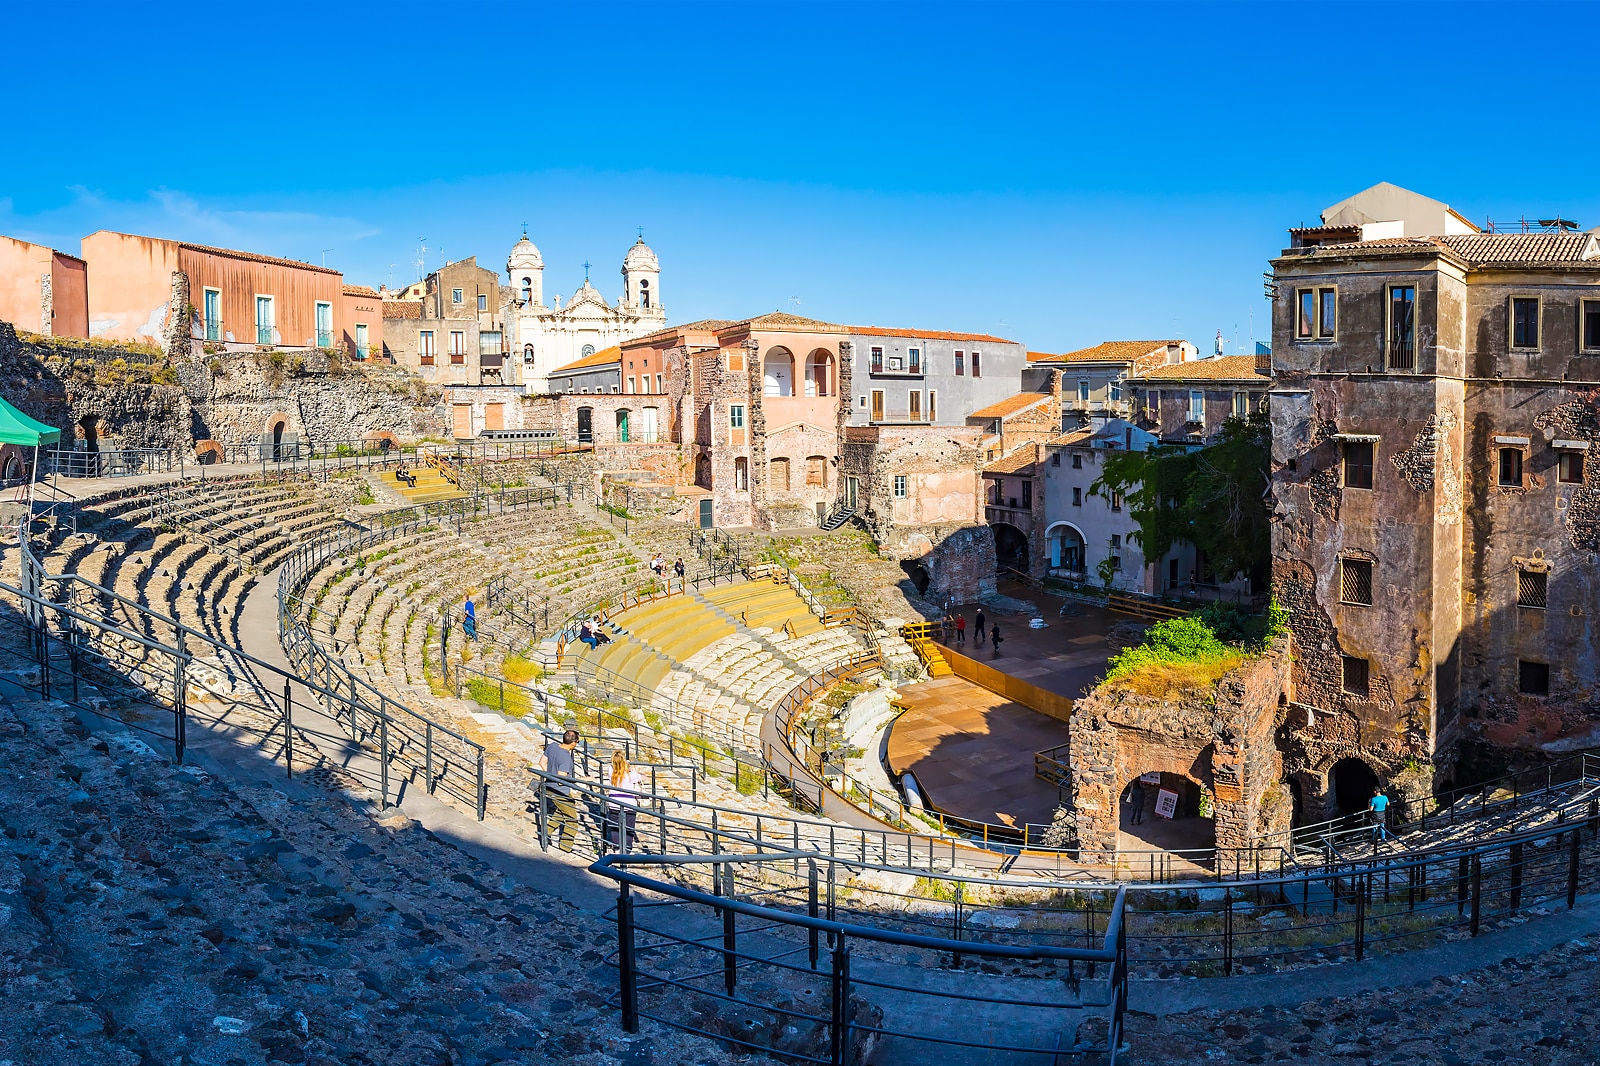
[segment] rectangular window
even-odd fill
[[[965,356],[963,350],[956,350],[954,353],[954,372],[955,376],[964,376],[965,370]]]
[[[883,351],[882,347],[875,346],[870,348],[870,373],[875,374],[881,374],[884,369]]]
[[[1031,509],[1033,504],[1033,496],[1032,492],[1033,486],[1031,481],[1023,480],[1021,483],[1021,505],[1023,509]]]
[[[1110,546],[1114,549],[1120,549],[1122,545],[1122,539],[1120,534],[1112,534],[1110,540]]]
[[[332,304],[327,302],[315,302],[314,317],[316,333],[316,346],[320,348],[330,348],[333,343],[333,329]]]
[[[1237,391],[1233,394],[1233,415],[1237,418],[1244,419],[1248,417],[1249,413],[1249,395],[1247,392]]]
[[[1581,484],[1583,480],[1583,467],[1585,452],[1570,450],[1563,450],[1558,453],[1557,474],[1558,483]]]
[[[1204,423],[1204,395],[1202,391],[1189,391],[1188,400],[1188,409],[1187,418],[1189,423]]]
[[[1073,469],[1082,469],[1082,455],[1078,453],[1074,453],[1072,456],[1072,460],[1071,465]]]
[[[1374,480],[1374,462],[1375,444],[1371,442],[1346,441],[1343,446],[1344,486],[1351,488],[1372,489]]]
[[[452,303],[455,305],[459,305],[463,303],[464,299],[463,289],[459,288],[452,288]]]
[[[1082,506],[1082,491],[1081,487],[1074,487],[1072,490],[1072,506]]]
[[[1112,403],[1120,402],[1122,398],[1120,383],[1114,381],[1108,384],[1108,398]]]
[[[937,393],[933,390],[929,390],[927,394],[927,403],[926,420],[931,423],[937,421]]]
[[[1053,452],[1051,458],[1051,463],[1052,467],[1060,467],[1060,452]]]
[[[479,312],[486,312],[488,309],[488,296],[485,294],[479,294],[477,298]]]
[[[1582,324],[1582,348],[1587,351],[1600,351],[1600,300],[1585,300],[1581,302]]]
[[[1518,569],[1518,585],[1517,606],[1527,608],[1547,609],[1548,574],[1543,572]]]
[[[1120,572],[1122,569],[1122,558],[1118,555],[1109,556],[1110,569],[1115,572]]]
[[[910,421],[921,421],[921,403],[922,395],[920,391],[916,390],[911,390],[908,394],[908,416]]]
[[[222,321],[220,305],[221,290],[206,288],[203,294],[205,335],[205,339],[211,341],[217,341],[222,339]]]
[[[1411,370],[1415,368],[1415,288],[1411,286],[1393,286],[1389,288],[1387,365],[1390,370]]]
[[[256,299],[256,313],[257,345],[270,345],[275,343],[274,337],[275,329],[275,310],[273,297],[258,295]]]
[[[1332,288],[1320,288],[1318,292],[1318,334],[1320,338],[1329,339],[1335,337],[1337,323],[1336,302],[1336,290]]]
[[[1511,299],[1512,311],[1512,348],[1533,350],[1539,348],[1539,299],[1530,297],[1519,297]]]
[[[971,364],[972,376],[976,378],[981,376],[981,370],[980,353],[974,350],[971,354]]]
[[[465,331],[450,331],[449,338],[449,354],[451,364],[463,364],[465,360]]]
[[[1342,689],[1345,694],[1366,698],[1370,693],[1370,665],[1369,660],[1347,656],[1342,656]]]
[[[885,395],[884,390],[871,390],[871,406],[870,417],[872,421],[883,421],[885,416]]]
[[[636,394],[636,378],[630,374],[625,380],[625,394]]]
[[[1121,512],[1123,508],[1123,497],[1121,493],[1115,492],[1110,493],[1110,509],[1114,512]]]
[[[1090,399],[1091,389],[1089,380],[1079,379],[1077,387],[1077,396],[1078,400],[1081,405],[1087,405]]]
[[[907,494],[907,475],[894,475],[893,489],[895,498],[902,499],[906,498]]]
[[[418,334],[418,352],[421,365],[428,366],[434,365],[436,351],[435,346],[435,334],[433,330],[421,330]]]
[[[1314,339],[1315,333],[1316,317],[1315,313],[1316,303],[1314,289],[1299,289],[1297,293],[1297,318],[1295,335],[1297,339]]]
[[[1499,448],[1498,459],[1498,485],[1508,487],[1521,487],[1523,483],[1523,454],[1521,448]]]
[[[922,374],[921,351],[920,347],[909,347],[907,351],[907,369],[910,374]]]
[[[745,407],[741,404],[734,404],[729,406],[729,424],[731,429],[743,429],[745,424]]]
[[[1550,670],[1548,664],[1523,660],[1519,660],[1519,694],[1534,696],[1548,696],[1550,689]]]
[[[1371,606],[1373,602],[1373,563],[1367,560],[1353,559],[1341,559],[1341,575],[1340,602],[1345,604]]]

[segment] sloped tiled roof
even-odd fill
[[[1076,445],[1084,443],[1094,436],[1095,431],[1091,429],[1080,429],[1064,433],[1047,441],[1046,446],[1051,447],[1063,447]]]
[[[621,346],[612,346],[594,352],[575,361],[555,369],[552,374],[577,371],[589,368],[607,365],[613,363],[620,363],[621,353]]]
[[[1139,375],[1137,381],[1151,380],[1178,381],[1246,380],[1265,380],[1264,376],[1256,373],[1256,355],[1236,355],[1215,357],[1159,366]]]
[[[870,336],[889,336],[928,340],[973,341],[983,343],[1010,344],[1015,342],[987,334],[924,330],[920,331],[916,330],[858,325],[847,327],[850,332]]]
[[[1051,399],[1053,394],[1036,392],[1022,392],[973,412],[969,417],[976,418],[1003,418],[1017,413],[1040,402]]]
[[[1181,344],[1178,339],[1166,340],[1128,340],[1103,342],[1093,347],[1060,354],[1029,352],[1027,357],[1030,362],[1050,361],[1055,362],[1131,362],[1140,357],[1171,345]]]
[[[659,341],[681,332],[698,331],[725,332],[741,328],[748,331],[761,330],[815,332],[893,337],[928,340],[950,340],[1000,344],[1015,343],[1005,339],[985,334],[836,324],[779,311],[774,311],[749,318],[734,320],[708,319],[660,330],[627,342],[629,346]]]
[[[380,295],[377,291],[366,286],[352,285],[343,285],[343,295],[350,296],[371,297],[375,298]]]
[[[1005,474],[1028,477],[1036,475],[1035,451],[1031,444],[1018,449],[986,465],[983,469],[984,474]]]
[[[296,260],[285,259],[237,250],[201,245],[180,241],[178,247],[191,251],[248,261],[336,275],[341,271]]]
[[[1441,238],[1451,249],[1475,264],[1576,262],[1596,258],[1600,253],[1594,235],[1587,233],[1538,233],[1453,235]]]
[[[382,305],[382,318],[387,319],[420,319],[422,315],[422,303],[419,299],[415,301],[397,300],[385,300]]]

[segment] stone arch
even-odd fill
[[[1025,571],[1029,570],[1029,561],[1030,547],[1027,535],[1020,529],[1008,523],[991,523],[991,527],[994,531],[997,567],[1001,569],[1013,567]]]
[[[763,395],[770,397],[794,397],[795,360],[791,352],[783,346],[775,346],[765,354],[762,365],[763,373]]]
[[[1046,530],[1047,551],[1050,566],[1076,572],[1083,572],[1085,563],[1087,539],[1080,527],[1069,521],[1057,521],[1049,525]]]
[[[225,458],[225,452],[221,443],[212,439],[196,441],[195,450],[195,457],[197,462],[202,465],[212,465],[223,462]]]
[[[389,431],[370,431],[363,438],[364,447],[373,448],[386,452],[399,449],[401,443],[395,433]]]
[[[78,422],[79,439],[84,440],[85,450],[92,453],[98,451],[99,427],[99,418],[91,413],[82,417]]]
[[[1376,769],[1364,759],[1356,756],[1346,756],[1333,763],[1328,772],[1327,789],[1331,806],[1344,815],[1355,816],[1366,810],[1375,789],[1382,788],[1382,779]]]
[[[290,415],[280,411],[268,416],[264,423],[262,441],[264,446],[263,453],[275,461],[283,458],[283,439],[289,425]]]
[[[835,358],[833,353],[824,348],[818,348],[807,357],[804,378],[804,394],[808,397],[824,397],[834,394],[837,390],[835,383]]]
[[[620,408],[615,411],[615,421],[616,441],[626,443],[631,441],[631,411],[627,408]]]

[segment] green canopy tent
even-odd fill
[[[61,431],[38,421],[20,411],[0,396],[0,444],[13,444],[34,447],[34,459],[29,478],[29,508],[31,513],[33,498],[33,484],[37,476],[39,447],[44,444],[55,444],[60,441]]]

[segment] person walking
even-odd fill
[[[476,640],[476,615],[474,602],[469,594],[465,599],[463,610],[463,626],[466,638]]]
[[[1145,798],[1145,793],[1141,780],[1135,779],[1129,790],[1130,823],[1136,825],[1142,823]]]
[[[625,853],[632,850],[635,835],[638,804],[641,787],[637,773],[631,768],[623,751],[619,749],[613,753],[608,794],[607,825],[607,842],[612,850]]]
[[[962,646],[965,644],[966,622],[964,615],[957,615],[955,622],[955,642],[957,646]]]
[[[998,622],[992,625],[990,633],[990,641],[992,653],[992,658],[999,658],[1001,653],[1000,650],[1002,638]]]
[[[547,744],[541,757],[539,768],[544,771],[546,838],[558,848],[562,847],[568,826],[572,826],[575,839],[578,820],[573,784],[575,773],[574,751],[579,739],[578,731],[568,729],[559,741],[552,738]]]
[[[981,609],[977,611],[975,618],[975,645],[980,647],[984,644],[985,636],[985,615]]]
[[[1390,839],[1386,827],[1386,814],[1390,799],[1379,789],[1375,788],[1374,793],[1369,803],[1369,816],[1372,826],[1372,834],[1374,842],[1380,839]]]

